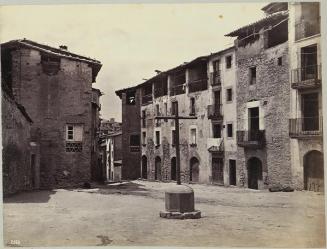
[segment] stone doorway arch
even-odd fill
[[[199,161],[196,157],[192,157],[190,161],[190,181],[193,182],[199,182]]]
[[[304,155],[303,160],[304,185],[304,189],[306,190],[319,192],[320,191],[324,191],[324,172],[323,155],[320,151],[315,150],[311,151],[310,151]]]
[[[259,158],[253,157],[249,159],[247,163],[248,177],[248,188],[254,189],[258,189],[259,185],[259,180],[262,180],[262,163]]]

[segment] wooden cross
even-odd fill
[[[179,120],[182,119],[197,119],[197,117],[193,116],[178,116],[178,102],[174,102],[175,104],[175,116],[165,116],[155,117],[155,119],[171,119],[175,120],[175,135],[176,159],[176,169],[177,185],[180,185],[181,183],[180,170],[180,160],[179,133]]]

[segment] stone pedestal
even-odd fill
[[[177,185],[165,191],[165,206],[166,210],[160,212],[160,217],[164,218],[177,219],[194,219],[201,218],[201,212],[194,209],[194,193],[193,189],[188,186],[182,185]]]

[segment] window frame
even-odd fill
[[[226,136],[228,139],[232,139],[234,136],[234,131],[233,122],[227,122],[226,125]],[[231,136],[229,136],[229,127],[231,127]]]

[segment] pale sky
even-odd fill
[[[260,10],[267,2],[253,3],[243,3],[151,4],[60,5],[4,6],[0,8],[0,39],[1,43],[9,40],[26,38],[41,43],[56,47],[60,45],[67,45],[69,51],[100,60],[103,65],[93,86],[105,93],[101,98],[102,109],[101,114],[103,118],[108,119],[112,117],[121,122],[121,101],[114,91],[141,83],[143,78],[147,79],[155,75],[154,70],[166,70],[203,55],[213,53],[233,45],[233,39],[223,36],[238,28],[253,22],[263,17],[264,13]]]

